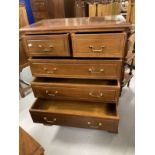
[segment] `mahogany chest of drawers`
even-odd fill
[[[29,57],[29,62],[32,74],[32,75],[36,77],[32,84],[33,93],[37,99],[29,111],[34,122],[52,125],[59,125],[79,127],[97,129],[106,130],[110,132],[118,132],[119,116],[117,110],[124,70],[124,58],[126,54],[127,38],[130,27],[131,26],[116,16],[114,17],[102,17],[80,18],[53,19],[47,20],[43,20],[34,24],[24,27],[20,30],[22,34],[26,51]]]

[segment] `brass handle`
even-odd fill
[[[87,125],[88,123],[89,127],[94,128],[98,128],[103,125],[101,124],[103,123],[99,122],[98,125],[94,126],[96,125],[91,125],[91,122],[87,122]]]
[[[58,68],[53,68],[53,69],[49,71],[46,67],[43,68],[44,70],[45,71],[49,74],[54,74],[54,73],[57,69]]]
[[[32,43],[28,43],[28,47],[32,47]]]
[[[92,73],[100,73],[104,72],[104,69],[102,68],[98,70],[97,70],[93,68],[89,68],[88,71]]]
[[[103,50],[105,47],[106,46],[101,46],[100,49],[93,49],[95,48],[91,45],[88,47],[90,48],[92,52],[103,52]]]
[[[98,98],[103,96],[103,93],[102,92],[98,92],[100,93],[95,95],[93,91],[88,93],[90,94],[89,95],[93,97],[98,97]]]
[[[48,89],[47,91],[46,89],[46,93],[48,96],[52,96],[52,97],[56,96],[57,93],[58,95],[58,91],[56,91],[53,93],[49,93]]]
[[[53,45],[49,45],[49,48],[44,48],[43,51],[46,52],[51,52],[51,48],[53,48]],[[42,46],[41,45],[41,47],[42,47]]]
[[[54,46],[53,45],[49,45],[49,48],[53,48]]]
[[[102,123],[100,122],[97,124],[100,126],[102,126]]]
[[[90,123],[92,122],[87,122],[88,125],[92,124]]]
[[[42,45],[38,45],[39,48],[42,48]]]
[[[56,122],[56,118],[53,118],[53,120],[48,120],[47,117],[43,117],[44,121],[46,121],[48,123],[52,123]]]
[[[50,52],[51,50],[46,48],[42,50],[45,52]]]

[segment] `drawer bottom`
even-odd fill
[[[117,105],[115,104],[110,103],[106,104],[100,103],[85,102],[75,101],[62,101],[37,99],[31,108],[30,111],[31,116],[34,122],[38,123],[42,123],[48,125],[57,125],[68,126],[86,128],[97,129],[102,130],[106,130],[110,132],[114,132],[116,133],[118,132],[118,128],[119,118],[117,112]]]

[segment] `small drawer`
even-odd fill
[[[68,38],[68,34],[60,34],[58,35],[37,35],[31,36],[33,35],[27,36],[25,36],[24,39],[25,44],[27,52],[28,52],[29,56],[70,56],[69,47]]]
[[[37,99],[31,108],[30,111],[31,116],[34,122],[39,123],[41,123],[51,125],[60,125],[78,127],[94,129],[106,130],[110,132],[118,132],[118,128],[119,118],[117,111],[117,105],[111,103],[107,104],[97,103],[93,104],[90,102],[69,101],[64,100],[64,101],[53,100],[49,100]]]
[[[110,58],[122,58],[124,55],[124,50],[126,38],[126,34],[124,33],[99,33],[97,34],[73,34],[72,36],[73,54],[74,57],[101,57]]]
[[[41,78],[37,78],[31,83],[32,85],[32,87],[35,97],[40,98],[50,99],[69,100],[79,100],[83,101],[100,102],[108,103],[109,102],[113,103],[117,103],[119,98],[120,84],[117,80],[96,80],[86,79],[88,80],[82,79],[84,80],[78,79],[61,79]]]
[[[53,59],[55,60],[49,59],[29,59],[32,74],[36,77],[44,77],[71,78],[98,79],[120,79],[122,62],[121,60],[79,60],[71,59],[73,60],[65,59]]]

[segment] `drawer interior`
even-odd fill
[[[61,114],[73,115],[93,117],[103,118],[107,118],[118,119],[117,109],[117,105],[115,104],[110,103],[106,104],[100,103],[96,103],[76,101],[63,101],[53,100],[37,99],[32,107],[30,111],[46,112],[50,113]]]
[[[89,79],[72,79],[64,78],[66,79],[60,78],[35,78],[33,82],[32,83],[32,84],[39,83],[62,83],[69,84],[67,83],[72,84],[89,84],[89,85],[91,84],[94,85],[92,84],[97,85],[106,85],[115,86],[119,85],[119,82],[116,80],[105,80]]]

